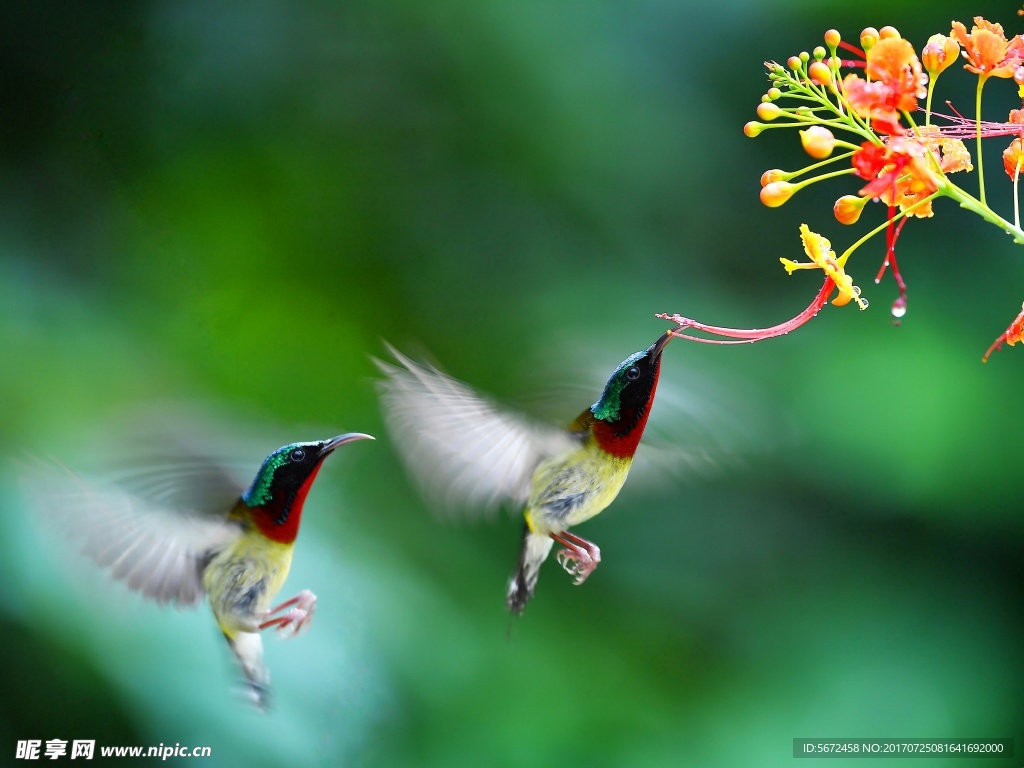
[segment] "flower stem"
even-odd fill
[[[1020,226],[1019,206],[1018,185],[1018,180],[1021,168],[1022,162],[1024,162],[1024,158],[1018,158],[1015,169],[1013,178],[1014,200],[1014,221],[1015,225],[1019,230]]]
[[[1024,231],[1018,226],[1004,219],[993,211],[986,205],[966,192],[962,188],[947,182],[944,188],[943,193],[957,202],[962,207],[975,213],[988,222],[1000,228],[1012,237],[1016,243],[1024,245]]]
[[[979,78],[976,94],[976,129],[977,163],[980,193],[980,204],[987,207],[985,189],[983,167],[982,144],[981,115],[982,91],[988,77],[982,73]]]
[[[911,213],[915,209],[943,194],[943,190],[940,190],[916,202],[891,218],[887,218],[883,223],[863,236],[839,256],[836,261],[840,267],[844,267],[846,262],[851,254],[861,245],[875,235],[891,226],[893,223]]]
[[[926,119],[925,126],[926,128],[930,127],[930,122],[932,113],[931,108],[934,86],[938,76],[937,74],[929,79],[926,100]]]

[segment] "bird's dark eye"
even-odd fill
[[[626,375],[627,379],[632,380],[637,380],[640,376],[640,369],[636,366],[632,366],[626,371]]]
[[[290,457],[291,461],[298,463],[303,461],[306,455],[305,451],[301,448],[297,448],[290,453]]]

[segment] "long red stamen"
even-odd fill
[[[725,338],[707,338],[676,332],[672,333],[676,337],[701,343],[726,345],[750,343],[786,334],[804,324],[817,315],[826,303],[835,286],[833,280],[827,277],[822,287],[809,306],[795,317],[780,324],[763,329],[736,329],[705,324],[676,314],[659,313],[656,317],[690,328]]]
[[[976,120],[966,118],[955,109],[949,101],[947,105],[953,111],[954,115],[949,115],[933,112],[932,117],[949,121],[951,125],[938,126],[939,136],[953,138],[975,138],[977,130]],[[1018,136],[1024,133],[1024,125],[1017,123],[1007,123],[982,120],[981,125],[981,134],[983,138],[987,138],[1003,136]],[[908,138],[916,135],[913,131],[907,131]],[[919,106],[919,112],[923,110]]]
[[[845,41],[841,40],[837,46],[856,55],[862,59],[866,59],[866,55],[863,50]]]
[[[1000,350],[1003,344],[1007,339],[1007,332],[1000,334],[988,349],[982,358],[982,362],[986,363],[991,354],[996,351]]]

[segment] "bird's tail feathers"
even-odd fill
[[[270,684],[269,672],[263,660],[263,647],[261,634],[251,632],[239,632],[231,636],[224,634],[231,649],[238,660],[246,680],[246,694],[260,711],[266,711],[269,704]]]
[[[535,590],[540,568],[550,552],[554,543],[552,539],[546,535],[532,532],[528,526],[525,526],[518,567],[510,582],[506,601],[508,610],[517,615],[521,614]]]

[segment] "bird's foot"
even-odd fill
[[[586,542],[587,547],[571,544],[565,549],[559,551],[556,556],[557,562],[569,575],[574,576],[574,585],[581,585],[600,562],[600,550],[593,544]]]
[[[300,594],[272,609],[264,615],[265,621],[258,626],[261,631],[275,626],[281,635],[287,637],[296,636],[307,630],[310,626],[317,602],[316,595],[309,590],[303,590]],[[285,610],[285,614],[272,618],[268,618]]]

